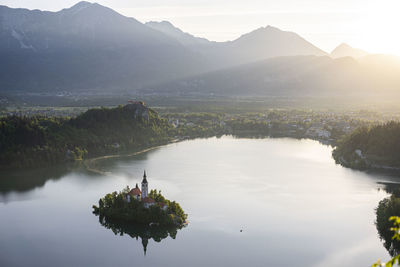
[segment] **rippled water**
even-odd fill
[[[396,179],[385,175],[370,174],[346,169],[336,165],[331,157],[331,148],[310,140],[278,139],[238,139],[224,137],[187,141],[166,146],[134,157],[106,160],[97,164],[107,173],[103,175],[89,173],[83,170],[67,171],[63,170],[27,171],[23,173],[2,174],[0,184],[0,266],[272,266],[368,266],[379,258],[387,259],[388,255],[377,236],[374,211],[379,201],[387,195],[376,182]],[[92,206],[105,194],[139,182],[144,169],[148,172],[149,187],[160,189],[167,198],[178,201],[189,216],[189,226],[178,231],[175,239],[168,237],[156,242],[152,239],[148,240],[146,257],[143,250],[143,242],[126,234],[121,236],[102,226],[91,212]]]

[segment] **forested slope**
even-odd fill
[[[357,130],[340,142],[333,153],[335,160],[345,166],[359,169],[370,168],[400,168],[400,123],[392,121],[387,123],[370,127],[363,127]]]
[[[51,118],[38,116],[34,117],[21,117],[13,116],[0,119],[0,168],[30,166],[38,166],[52,164],[72,160],[77,160],[104,154],[121,152],[167,142],[171,128],[166,120],[160,118],[156,112],[148,108],[142,103],[136,103],[111,109],[103,108],[89,110],[75,118]]]

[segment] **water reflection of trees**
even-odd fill
[[[33,189],[38,187],[42,187],[49,180],[58,180],[72,169],[77,167],[71,164],[62,165],[46,168],[31,169],[27,169],[8,171],[4,171],[0,172],[0,194],[5,194],[13,191],[16,192],[25,192]]]
[[[113,231],[115,235],[123,236],[124,234],[136,239],[137,240],[141,239],[142,244],[144,253],[145,256],[147,252],[147,246],[148,242],[152,239],[156,242],[160,242],[165,239],[169,237],[175,239],[178,231],[182,227],[170,226],[171,227],[151,226],[128,223],[110,219],[103,216],[99,216],[99,221],[102,226]]]
[[[400,253],[400,241],[396,240],[392,238],[394,233],[390,230],[393,226],[393,222],[388,220],[392,216],[400,216],[400,184],[386,183],[384,190],[393,195],[380,201],[376,210],[376,226],[379,236],[382,241],[384,246],[391,256],[396,255]]]

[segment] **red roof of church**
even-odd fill
[[[155,200],[149,197],[145,197],[142,201],[145,203],[155,203]]]
[[[132,189],[129,193],[129,194],[134,196],[141,195],[141,190],[139,188],[136,188]]]

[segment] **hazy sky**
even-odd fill
[[[270,25],[277,27],[283,30],[294,31],[319,47],[329,52],[340,43],[345,42],[355,47],[378,53],[390,53],[400,55],[400,36],[399,32],[400,20],[400,0],[260,0],[140,0],[97,0],[100,4],[110,7],[123,14],[137,19],[142,22],[153,20],[167,20],[183,30],[199,36],[218,41],[231,40],[237,38],[242,34],[263,26]],[[15,7],[56,11],[74,5],[78,0],[0,0],[0,4]]]

